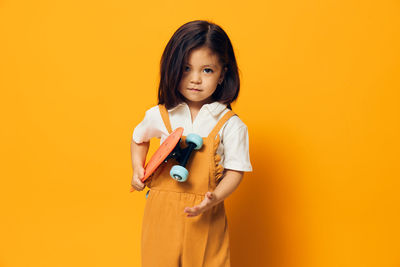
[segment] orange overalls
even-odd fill
[[[229,110],[219,121],[208,137],[203,138],[203,146],[198,150],[193,151],[186,168],[190,173],[186,182],[179,182],[171,178],[169,173],[172,166],[179,164],[172,158],[157,170],[148,185],[150,191],[145,206],[142,224],[142,238],[141,243],[142,267],[225,267],[230,266],[230,251],[228,225],[223,201],[195,217],[186,217],[187,213],[183,212],[185,207],[193,207],[202,202],[207,192],[214,191],[223,174],[223,167],[218,164],[220,157],[216,152],[220,141],[218,133],[221,128],[228,119],[236,113]],[[161,115],[168,132],[172,132],[169,115],[164,105],[159,105]],[[186,148],[186,136],[182,136],[181,146]]]

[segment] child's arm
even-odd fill
[[[231,194],[232,194],[239,185],[243,177],[243,171],[238,171],[225,169],[223,179],[219,183],[216,188],[213,192],[207,192],[205,197],[203,201],[198,205],[192,208],[188,207],[184,208],[184,212],[188,213],[188,217],[196,216],[214,206],[221,202],[225,199]]]
[[[139,191],[143,190],[145,185],[144,184],[141,180],[144,176],[144,166],[146,158],[147,153],[149,148],[150,142],[145,142],[138,144],[132,140],[131,145],[131,155],[133,172],[133,176],[132,181],[131,183],[134,188]]]
[[[243,177],[243,171],[238,171],[225,169],[224,172],[224,176],[222,180],[219,183],[213,193],[215,194],[215,200],[214,205],[215,205],[221,202],[234,192],[241,182]]]
[[[145,162],[146,156],[149,148],[150,142],[143,142],[139,144],[132,140],[131,145],[131,152],[132,166],[134,170],[135,166],[139,166],[143,167]]]

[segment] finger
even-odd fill
[[[189,213],[188,211],[187,217],[193,217],[199,215],[201,213],[201,209],[197,207],[193,208]]]
[[[143,187],[144,189],[144,183],[136,176],[134,177],[135,183],[136,185],[140,187]]]
[[[139,169],[137,173],[138,177],[140,180],[143,179],[144,175],[144,168],[140,168],[142,169]]]
[[[131,185],[133,186],[135,190],[140,191],[142,191],[144,188],[144,184],[143,186],[137,183],[137,181],[133,181],[135,182]]]
[[[209,192],[206,194],[209,199],[211,200],[215,199],[215,194],[213,192]]]
[[[133,180],[132,178],[131,186],[136,190],[137,190],[141,187],[140,186],[135,178]]]
[[[202,210],[208,206],[210,202],[211,201],[207,198],[209,197],[205,197],[202,202],[197,205],[196,207],[197,207]]]
[[[200,213],[200,209],[201,210],[199,206],[194,206],[196,207],[190,208],[188,207],[184,209],[184,212],[188,213],[190,215],[195,215],[196,213],[196,215]]]
[[[208,204],[209,206],[210,201],[211,200],[206,197],[198,206],[199,207],[202,209],[206,208],[207,206]]]
[[[193,208],[186,207],[184,210],[185,213],[192,213],[193,212]]]

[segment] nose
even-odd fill
[[[190,82],[196,84],[202,83],[201,82],[201,75],[195,72],[193,73],[192,74],[190,78]]]

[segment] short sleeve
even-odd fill
[[[139,143],[151,141],[149,140],[154,137],[159,138],[161,137],[160,123],[158,118],[159,112],[158,107],[154,107],[146,111],[144,119],[135,127],[133,132],[132,139],[135,142],[139,144]]]
[[[246,125],[243,125],[239,128],[238,128],[232,132],[227,133],[223,140],[224,146],[224,159],[223,168],[228,169],[240,171],[251,172],[252,170],[249,153],[249,139],[248,130]]]

